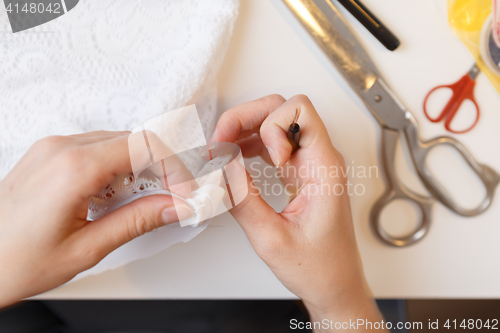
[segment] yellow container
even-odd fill
[[[493,7],[492,0],[448,0],[448,16],[449,24],[453,31],[457,36],[468,48],[476,60],[479,67],[487,76],[500,94],[500,65],[497,61],[500,54],[500,50],[492,40],[491,34],[492,26],[492,13]]]

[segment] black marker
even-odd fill
[[[299,147],[300,130],[300,126],[297,122],[299,114],[299,109],[297,109],[295,118],[293,122],[289,127],[289,129],[287,133],[287,137],[289,141],[292,146],[292,150],[291,154],[294,154]]]
[[[400,45],[400,42],[388,28],[372,13],[358,0],[338,0],[338,2],[344,6],[367,30],[385,46],[388,50],[393,51]]]

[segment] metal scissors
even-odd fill
[[[330,0],[283,0],[323,50],[346,80],[362,100],[382,127],[380,156],[382,173],[386,187],[385,192],[373,206],[370,215],[370,224],[373,231],[384,243],[395,246],[406,246],[419,240],[427,233],[431,219],[431,209],[436,199],[453,211],[463,216],[473,216],[484,212],[491,204],[495,190],[500,180],[500,176],[491,168],[477,162],[461,143],[451,137],[439,137],[424,143],[420,140],[417,123],[410,112],[400,103],[383,79],[367,53],[349,28],[343,17]],[[484,185],[486,192],[484,200],[474,209],[466,209],[457,204],[445,189],[431,173],[426,164],[427,155],[435,146],[447,145],[457,150]],[[396,199],[402,199],[415,203],[422,213],[420,223],[414,233],[404,237],[394,237],[385,232],[381,226],[380,217],[383,208]],[[395,167],[395,157],[397,140],[401,136],[405,138],[406,143],[405,147],[410,153],[416,172],[432,197],[425,197],[415,193],[402,184],[396,176]]]
[[[480,114],[480,109],[475,99],[474,90],[476,83],[476,79],[480,72],[480,70],[476,63],[467,74],[462,77],[458,82],[450,85],[442,85],[434,88],[428,93],[424,101],[424,112],[427,118],[432,122],[439,122],[445,118],[445,128],[449,131],[455,133],[464,133],[470,131],[478,122]],[[471,126],[463,130],[455,130],[451,128],[451,124],[460,107],[465,100],[469,100],[474,104],[476,111],[476,118]],[[428,113],[427,108],[427,103],[430,97],[437,91],[443,89],[452,89],[452,96],[440,114],[436,118],[432,118]]]

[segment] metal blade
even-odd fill
[[[383,81],[375,65],[369,56],[350,29],[338,9],[328,0],[282,0],[290,9],[316,41],[354,90],[360,96],[382,126],[389,128],[400,130],[407,126],[409,114]]]
[[[379,76],[378,71],[368,55],[344,21],[341,15],[329,0],[283,0],[326,53],[346,79],[358,89],[363,90],[369,89],[374,83]]]

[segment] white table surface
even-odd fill
[[[279,0],[242,0],[239,16],[227,55],[219,75],[219,110],[225,110],[240,103],[277,92],[287,98],[299,93],[308,95],[326,124],[333,143],[343,154],[348,165],[369,167],[378,165],[377,144],[380,131],[374,119],[305,31]],[[363,179],[354,178],[352,183],[365,185],[365,195],[351,197],[356,233],[367,277],[376,297],[383,298],[500,298],[500,196],[486,213],[474,218],[461,218],[440,204],[434,206],[432,227],[425,239],[413,246],[401,249],[382,245],[372,234],[368,225],[368,216],[371,207],[384,188],[381,178]],[[241,229],[232,217],[227,213],[214,219],[210,227],[191,242],[177,245],[151,258],[134,262],[124,267],[66,285],[45,294],[42,298],[61,299],[214,299],[293,298],[254,252]],[[446,25],[446,0],[364,0],[365,4],[401,39],[402,44],[396,52],[388,52],[347,13],[348,20],[389,84],[401,100],[419,121],[423,140],[446,133],[442,124],[432,124],[423,117],[422,104],[425,95],[434,85],[454,82],[466,72],[474,59]],[[500,139],[500,97],[485,76],[480,75],[476,92],[483,116],[474,131],[456,137],[471,150],[477,159],[500,171],[500,155],[497,150]],[[462,174],[455,166],[463,164],[450,162],[455,155],[439,150],[430,164],[461,202],[470,205],[481,193],[476,184],[459,178]],[[401,206],[394,206],[385,216],[392,230],[404,231],[411,227],[411,211]],[[399,173],[406,184],[418,190],[422,188],[407,166],[404,154],[400,152],[398,158]],[[283,208],[284,198],[270,198],[275,208]]]

